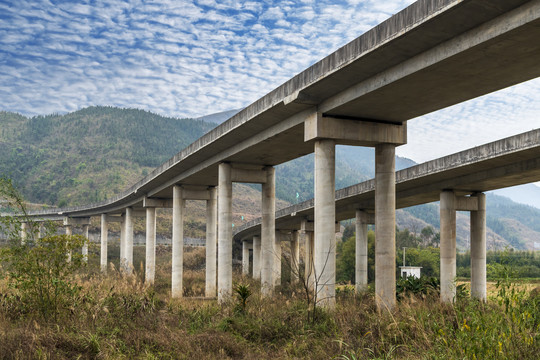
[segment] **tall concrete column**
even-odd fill
[[[125,241],[126,227],[125,228],[126,223],[125,218],[125,213],[124,215],[123,213],[122,218],[120,225],[120,257],[119,268],[122,272],[123,271],[124,265],[126,262],[126,257],[125,253],[126,253],[125,249],[126,245]]]
[[[316,294],[317,300],[321,306],[330,307],[334,307],[335,303],[335,242],[335,141],[329,139],[315,140],[315,164],[314,181],[315,185],[314,198],[314,215],[315,249],[314,254],[316,290]]]
[[[314,235],[313,231],[309,231],[304,233],[305,245],[305,261],[304,280],[309,289],[313,291],[314,285],[314,260],[313,256],[314,250]]]
[[[299,278],[299,258],[300,260],[299,253],[299,243],[300,231],[292,231],[292,238],[290,243],[291,251],[291,283],[297,283]]]
[[[25,245],[27,240],[27,227],[28,227],[26,222],[22,222],[24,223],[21,223],[20,235],[21,241],[21,245]]]
[[[83,257],[83,262],[87,263],[88,261],[88,255],[89,235],[89,225],[83,225],[83,234],[86,240],[81,250],[81,253]]]
[[[455,195],[453,191],[443,191],[440,195],[440,281],[441,301],[446,302],[453,302],[455,297],[455,286],[454,281],[456,274],[456,214]]]
[[[133,212],[132,208],[126,208],[125,219],[125,256],[124,271],[128,274],[132,274],[133,270],[133,238],[134,234],[133,221]]]
[[[214,187],[209,190],[210,194],[210,198],[207,202],[206,207],[206,215],[207,219],[206,230],[206,282],[205,293],[206,297],[216,297],[217,265],[217,220],[217,189]]]
[[[246,276],[249,274],[249,247],[247,242],[246,241],[242,241],[242,274]]]
[[[101,218],[101,234],[100,261],[100,267],[102,272],[106,272],[107,270],[107,256],[108,230],[107,215],[102,213]]]
[[[375,293],[376,303],[379,310],[387,309],[390,310],[394,308],[396,304],[395,253],[395,209],[396,205],[395,186],[395,145],[383,143],[376,145],[375,150],[375,227],[376,231],[375,254]]]
[[[231,165],[227,163],[220,163],[218,171],[218,302],[222,302],[232,295],[232,188]]]
[[[471,296],[482,300],[486,302],[487,297],[486,282],[486,198],[485,194],[479,193],[479,194],[472,195],[478,199],[478,210],[470,212],[471,240],[470,248],[471,260]]]
[[[261,244],[261,292],[263,296],[269,295],[273,292],[274,284],[274,274],[273,274],[275,254],[275,169],[272,167],[266,167],[266,182],[262,186],[262,199]]]
[[[366,290],[368,281],[368,223],[364,220],[365,214],[360,210],[356,210],[356,221],[355,225],[356,233],[356,248],[355,253],[356,257],[355,278],[355,289],[357,293]]]
[[[146,207],[146,250],[145,273],[145,282],[153,285],[155,278],[155,265],[156,243],[156,208],[152,207]]]
[[[70,225],[66,225],[65,228],[65,235],[71,237],[72,235],[72,226]],[[71,250],[68,250],[66,255],[67,257],[67,262],[71,262],[72,252]]]
[[[184,202],[182,194],[182,187],[177,185],[173,186],[173,204],[172,227],[172,272],[171,277],[172,281],[171,292],[173,298],[183,297],[183,244],[184,206]]]
[[[283,235],[278,231],[276,231],[274,239],[275,239],[274,245],[273,260],[273,281],[274,287],[281,285],[281,262],[282,252],[281,243],[281,239]]]
[[[260,279],[261,277],[261,240],[259,236],[254,236],[253,239],[253,278],[256,279]]]

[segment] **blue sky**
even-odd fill
[[[287,1],[242,1],[186,0],[128,1],[112,0],[94,1],[0,0],[0,109],[30,115],[71,112],[92,105],[106,105],[144,109],[163,115],[179,117],[195,117],[246,106],[309,66],[413,2],[409,0]],[[540,127],[540,80],[529,82],[409,121],[409,144],[398,148],[398,154],[421,162],[501,138]]]

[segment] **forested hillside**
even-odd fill
[[[17,114],[0,112],[1,131],[0,136],[0,174],[8,176],[30,201],[59,206],[85,204],[102,200],[126,188],[216,125],[202,121],[187,119],[167,118],[141,110],[106,107],[91,107],[64,115],[52,115],[27,118]]]

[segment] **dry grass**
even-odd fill
[[[235,272],[234,283],[248,284],[253,294],[248,300],[245,312],[239,312],[236,299],[219,306],[215,300],[192,299],[188,296],[201,296],[204,291],[204,248],[185,248],[184,299],[170,299],[170,248],[158,246],[156,283],[153,288],[144,284],[142,270],[138,265],[134,276],[126,277],[112,270],[106,277],[97,272],[97,259],[91,259],[90,269],[76,279],[84,289],[73,307],[63,312],[62,319],[57,323],[45,322],[32,312],[15,318],[6,307],[7,301],[0,301],[0,359],[286,359],[444,359],[483,358],[535,359],[540,349],[540,331],[538,313],[530,313],[526,320],[512,319],[495,302],[486,305],[467,300],[454,305],[442,305],[434,296],[424,299],[408,298],[401,302],[394,313],[377,313],[371,293],[355,296],[348,292],[340,293],[335,311],[317,313],[316,321],[308,321],[308,310],[298,288],[287,286],[280,288],[272,298],[260,298],[259,284]],[[140,264],[144,256],[144,247],[135,247],[134,262]],[[0,295],[9,293],[5,279],[0,281]],[[504,345],[498,345],[504,339]]]

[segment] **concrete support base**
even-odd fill
[[[220,163],[218,173],[218,263],[218,301],[222,302],[228,299],[232,293],[232,190],[231,165],[226,163]]]
[[[315,140],[315,163],[314,180],[315,184],[314,199],[315,250],[314,253],[316,292],[316,297],[317,305],[326,307],[333,308],[335,304],[335,253],[336,249],[335,232],[335,141],[327,139]]]
[[[217,192],[216,188],[211,188],[209,191],[209,199],[206,204],[206,215],[207,219],[206,232],[206,276],[205,297],[216,297],[217,265],[217,258],[216,260],[217,252]]]
[[[456,256],[456,216],[455,195],[453,191],[442,191],[440,197],[440,281],[441,301],[446,302],[453,302],[455,297]]]
[[[101,235],[100,258],[100,267],[101,271],[105,273],[107,271],[108,241],[108,228],[107,215],[102,213],[101,218]]]
[[[380,310],[386,309],[390,310],[394,308],[396,304],[395,251],[395,209],[396,205],[395,184],[395,144],[378,144],[375,148],[375,227],[376,231],[375,244],[375,295],[377,307]]]
[[[148,207],[146,210],[146,250],[145,273],[145,282],[153,285],[155,278],[155,265],[156,243],[156,208]]]
[[[171,296],[175,298],[183,297],[183,242],[184,206],[184,202],[182,194],[182,188],[176,184],[173,188],[173,204],[172,227],[172,253]]]
[[[478,199],[478,209],[475,211],[471,211],[470,216],[471,233],[470,236],[471,240],[470,244],[471,264],[471,297],[477,298],[483,301],[487,301],[486,276],[486,195],[481,193],[472,195]]]

